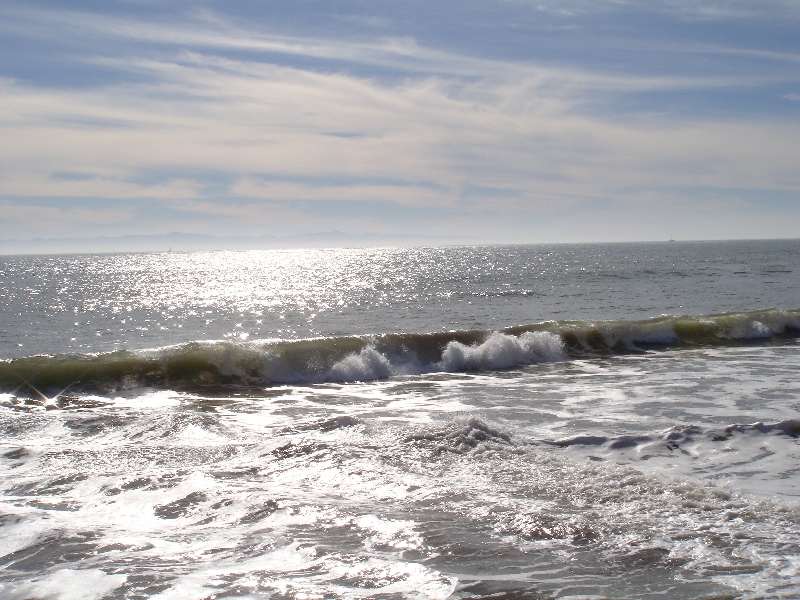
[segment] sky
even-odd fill
[[[633,0],[249,1],[3,1],[0,7],[0,240],[159,234],[175,231],[225,236],[292,235],[324,231],[465,237],[479,242],[518,243],[800,237],[800,0]]]

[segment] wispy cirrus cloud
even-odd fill
[[[539,228],[544,215],[573,214],[573,221],[597,222],[596,207],[606,206],[609,223],[663,202],[687,210],[679,194],[656,191],[674,187],[751,190],[754,199],[766,189],[800,194],[797,143],[800,121],[788,114],[715,114],[661,110],[657,99],[640,108],[619,108],[631,99],[693,94],[703,98],[755,89],[775,89],[774,97],[793,106],[793,91],[785,91],[795,54],[781,50],[732,47],[699,38],[683,44],[682,52],[718,56],[745,54],[785,66],[762,70],[720,69],[710,73],[611,68],[605,70],[576,61],[561,65],[537,57],[483,56],[428,44],[390,30],[391,19],[381,20],[381,35],[358,38],[280,33],[207,10],[180,22],[135,16],[11,7],[0,32],[68,44],[71,38],[92,39],[69,63],[108,74],[99,83],[52,85],[7,74],[0,82],[4,110],[0,116],[0,196],[35,207],[40,198],[124,202],[126,214],[139,214],[161,201],[166,231],[189,222],[194,230],[255,228],[262,218],[262,233],[279,233],[270,227],[299,233],[319,223],[311,206],[329,206],[326,218],[355,227],[433,232],[457,222],[466,234],[512,232],[520,239]],[[613,40],[615,47],[642,45],[634,38]],[[682,41],[661,41],[663,54],[682,45]],[[357,218],[344,207],[349,203],[364,212]],[[708,196],[691,199],[710,207]],[[11,224],[0,235],[12,235]]]

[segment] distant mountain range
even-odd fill
[[[379,234],[371,233],[353,234],[337,231],[331,231],[278,237],[274,236],[216,236],[175,232],[151,235],[128,235],[115,237],[67,238],[16,240],[0,240],[0,254],[36,254],[176,251],[276,249],[287,248],[357,247],[403,246],[446,245],[477,243],[473,238],[449,236],[433,236],[406,234]]]

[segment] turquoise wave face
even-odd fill
[[[0,384],[5,392],[49,398],[74,390],[111,391],[129,387],[146,386],[178,389],[213,386],[364,381],[434,372],[492,371],[545,362],[553,362],[586,357],[645,352],[661,348],[693,348],[775,342],[800,336],[800,310],[784,311],[767,309],[752,312],[701,316],[666,316],[642,321],[546,322],[492,331],[481,330],[428,333],[334,337],[289,341],[232,342],[228,341],[196,342],[135,352],[125,351],[88,355],[77,354],[29,357],[0,362]]]

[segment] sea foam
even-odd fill
[[[541,331],[537,332],[526,332],[518,337],[496,332],[492,333],[486,341],[479,345],[468,346],[456,341],[450,342],[444,350],[439,365],[443,371],[484,370],[504,369],[516,366],[541,362],[553,362],[565,359],[563,344],[560,337],[550,332]]]

